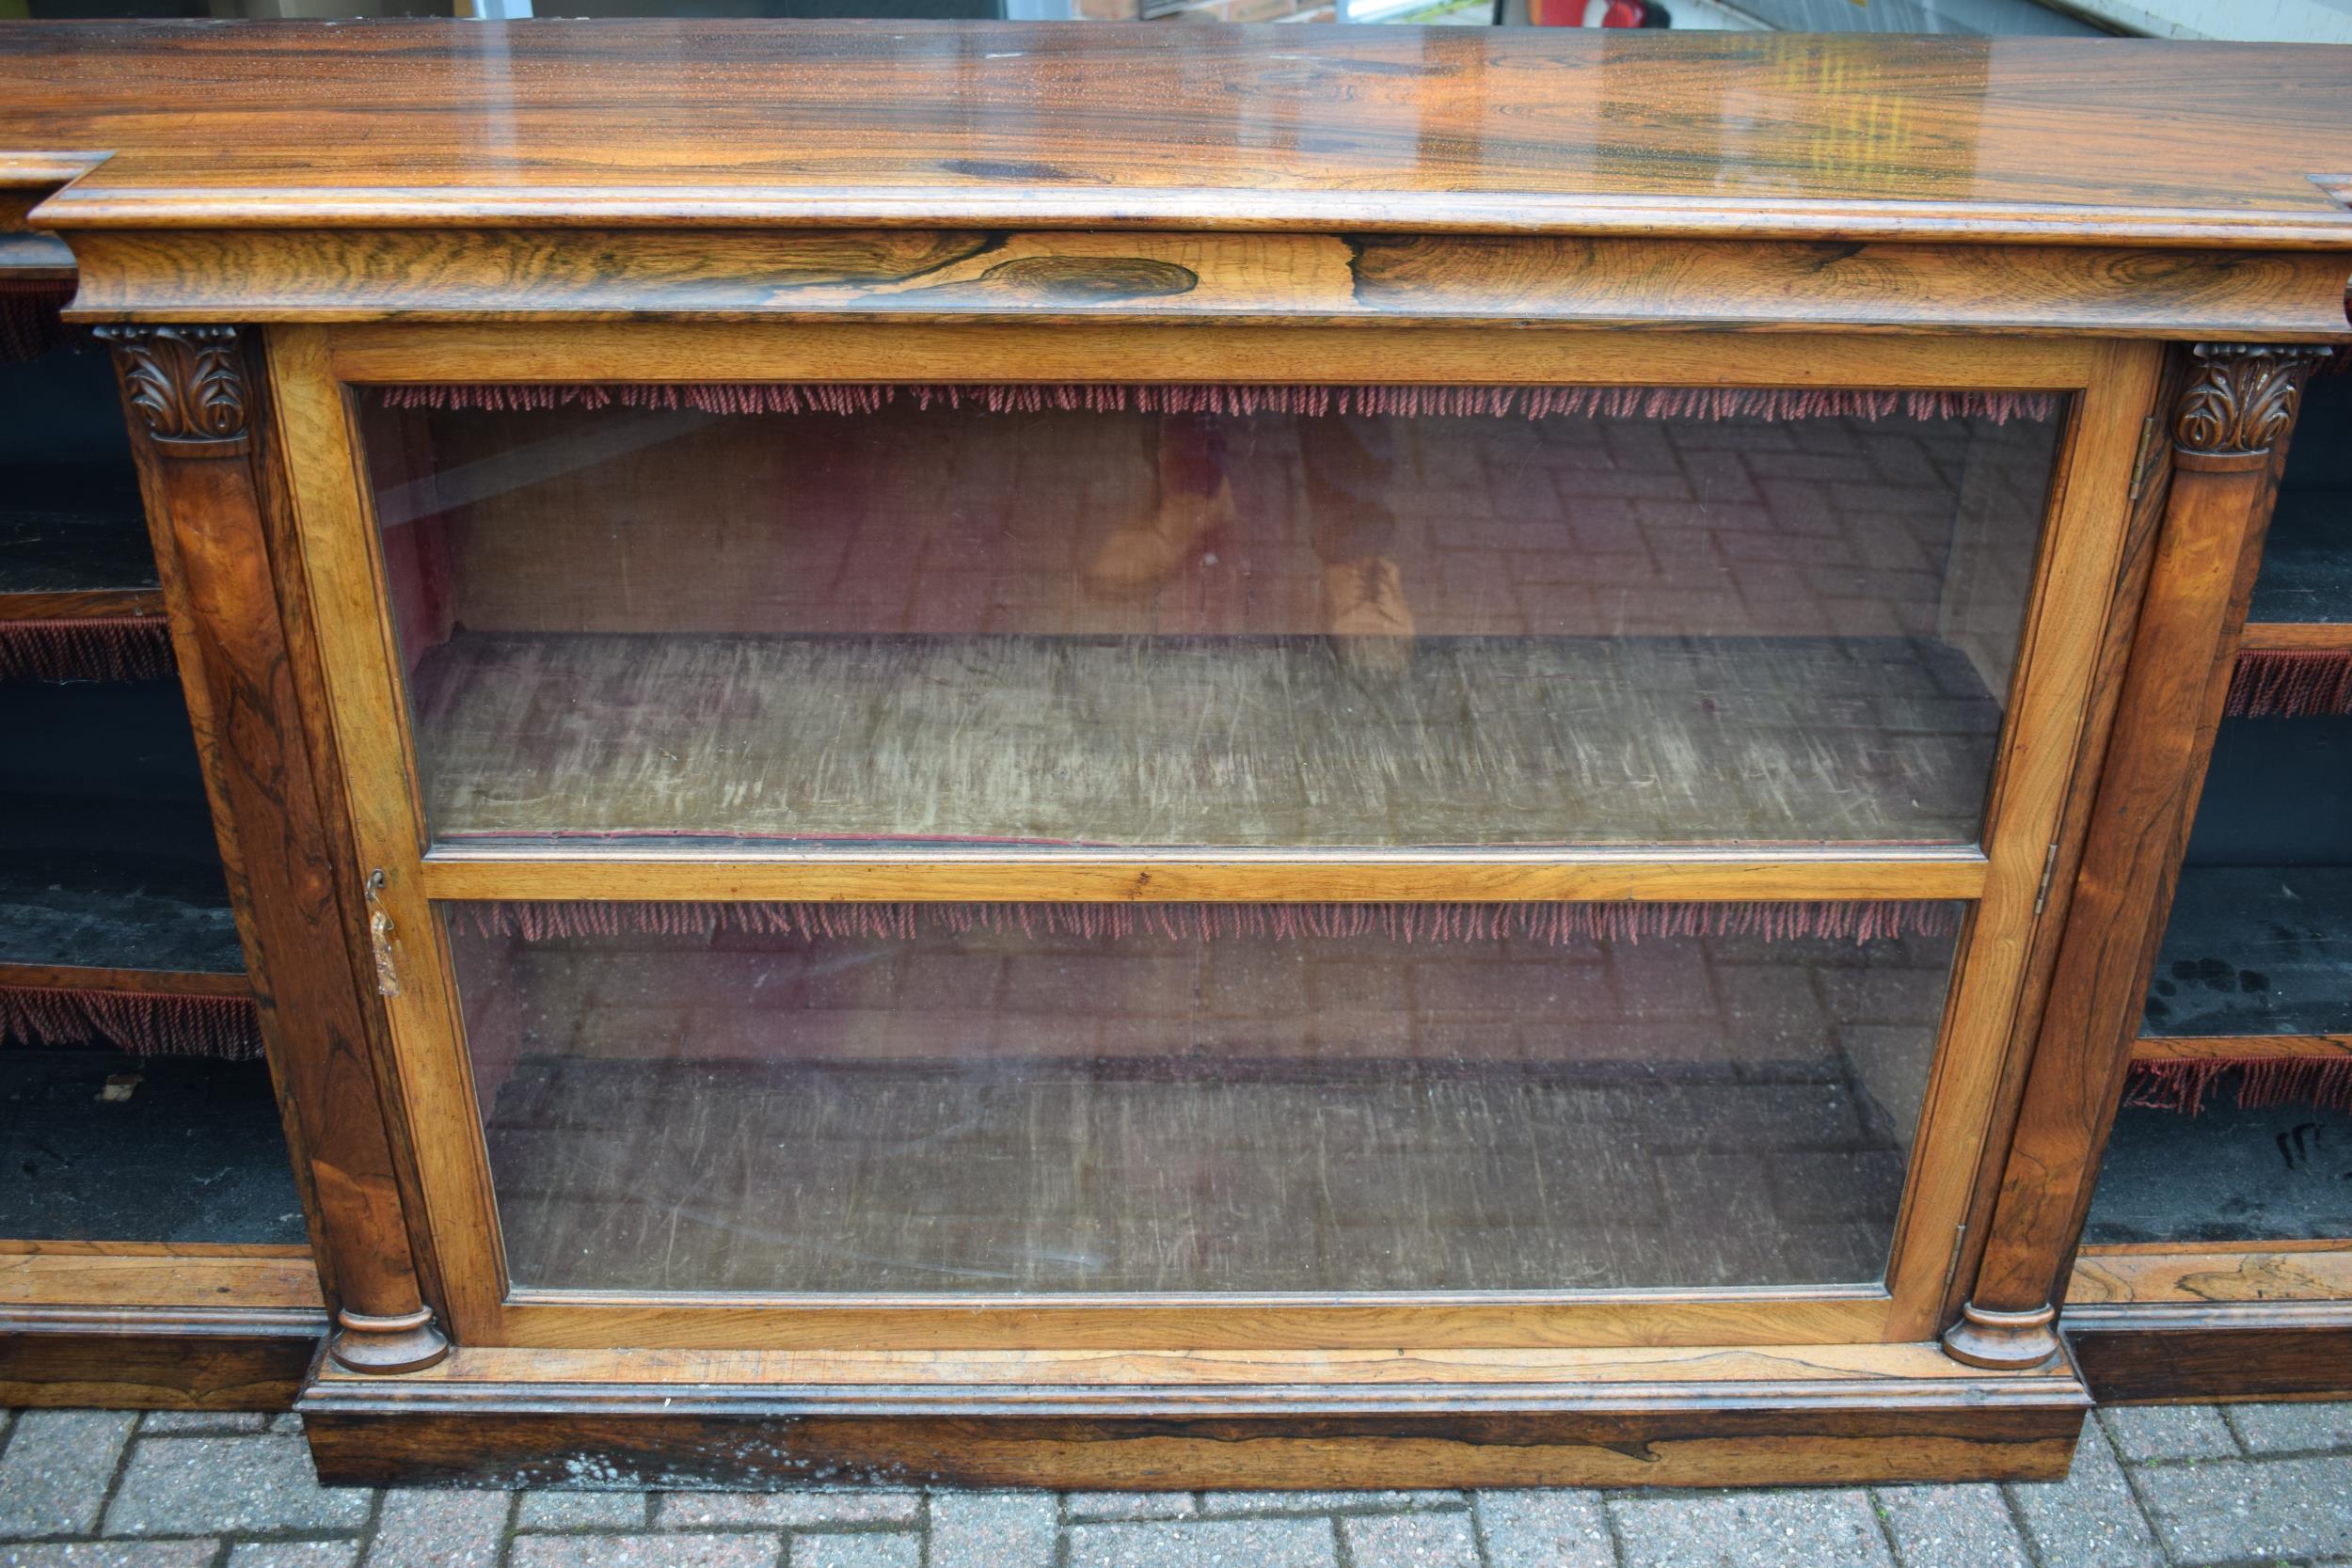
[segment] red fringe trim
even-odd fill
[[[1406,942],[1523,939],[1554,943],[1674,937],[1739,936],[1868,941],[1915,935],[1946,936],[1958,929],[1958,907],[1933,901],[1239,904],[1194,903],[881,903],[497,901],[459,903],[453,916],[483,936],[516,936],[531,942],[629,936],[706,937],[724,930],[756,935],[906,940],[925,930],[1117,939],[1138,935],[1187,940],[1377,936]]]
[[[59,281],[0,278],[0,360],[24,361],[38,357],[62,342],[67,332],[58,313],[72,296],[73,284]]]
[[[2271,649],[2241,651],[2233,668],[2225,712],[2230,717],[2352,716],[2352,651],[2330,649]]]
[[[31,987],[0,987],[0,1039],[38,1047],[87,1046],[100,1040],[133,1054],[200,1055],[234,1060],[260,1056],[263,1049],[255,1003],[248,997],[129,992]]]
[[[2202,1110],[2222,1078],[2236,1074],[2235,1104],[2252,1109],[2306,1101],[2327,1109],[2352,1111],[2352,1057],[2317,1059],[2268,1058],[2240,1060],[2195,1058],[2132,1063],[2123,1101],[2126,1105],[2195,1114]]]
[[[386,408],[521,411],[562,407],[686,409],[713,414],[870,414],[902,400],[920,409],[975,407],[990,413],[1069,412],[1247,415],[1519,416],[1534,419],[1556,416],[1801,419],[1829,417],[1940,419],[2047,420],[2057,407],[2057,394],[2029,392],[1597,387],[1192,384],[521,384],[469,383],[386,387],[379,393]]]
[[[40,681],[120,681],[169,678],[177,670],[167,625],[161,617],[0,622],[0,679]]]

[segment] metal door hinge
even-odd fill
[[[2158,443],[2162,429],[2161,415],[2152,413],[2146,418],[2133,466],[2127,499],[2131,502],[2137,502],[2142,496],[2156,466],[2155,462],[2159,450]]]
[[[2052,889],[2058,862],[2060,847],[2058,841],[2052,841],[2048,846],[2032,912],[2039,917],[2044,911]]]
[[[380,895],[386,881],[386,872],[378,868],[372,870],[367,880],[365,894],[369,913],[369,927],[374,965],[376,988],[380,996],[389,998],[401,995],[401,986],[393,956],[394,924],[381,903]]]
[[[1962,1223],[1956,1227],[1942,1290],[1942,1300],[1948,1301],[1951,1296],[1957,1275],[1964,1251],[1967,1224]]]

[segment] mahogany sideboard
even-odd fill
[[[552,23],[0,27],[0,256],[21,325],[110,352],[246,978],[221,981],[267,1054],[301,1234],[215,1242],[47,1231],[5,1246],[8,1395],[94,1397],[93,1356],[333,1327],[297,1401],[328,1481],[907,1479],[1139,1488],[1963,1480],[2062,1474],[2094,1386],[2174,1397],[2118,1369],[2231,1334],[2233,1366],[2344,1357],[2351,1189],[2273,1203],[2292,1237],[2148,1219],[2144,1115],[2160,1101],[2240,1155],[2278,1100],[2330,1092],[2265,1060],[2342,1050],[2344,1029],[2233,1026],[2212,1071],[2165,1068],[2158,947],[2208,990],[2269,991],[2162,919],[2174,891],[2326,857],[2190,843],[2208,753],[2280,690],[2328,719],[2325,668],[2233,671],[2280,478],[2343,573],[2342,425],[2289,450],[2299,404],[2352,341],[2352,53],[2245,45],[1389,28]],[[2271,1319],[2262,1279],[2214,1304],[2216,1255],[2309,1264]],[[76,975],[25,973],[17,1032],[56,1034]],[[2341,1164],[2347,1124],[2321,1108],[2284,1128]],[[2297,974],[2352,978],[2318,914]],[[161,1065],[98,1096],[170,1102]]]

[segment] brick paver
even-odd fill
[[[2352,1568],[2352,1404],[2106,1409],[2088,1424],[2072,1475],[2055,1483],[1675,1492],[1561,1490],[1136,1493],[806,1488],[779,1493],[326,1489],[319,1486],[293,1418],[0,1410],[0,1568],[381,1568],[408,1563],[474,1568]]]

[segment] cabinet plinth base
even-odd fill
[[[2352,1399],[2352,1301],[2309,1302],[2288,1300],[2191,1304],[2117,1303],[2069,1307],[2062,1320],[2066,1339],[2085,1379],[2102,1403]]]
[[[1712,1350],[1205,1353],[587,1352],[459,1349],[438,1367],[409,1376],[352,1375],[324,1364],[299,1403],[320,1475],[329,1484],[534,1485],[592,1471],[623,1485],[787,1487],[817,1481],[1126,1489],[1697,1485],[2056,1479],[2066,1471],[2089,1397],[2064,1361],[2026,1374],[1970,1372],[1929,1344]]]
[[[1941,1340],[1946,1354],[1957,1361],[1975,1368],[2000,1370],[2024,1370],[2045,1366],[2060,1354],[2060,1345],[2055,1328],[2056,1307],[2048,1306],[2026,1311],[2005,1311],[1979,1307],[1972,1303],[1963,1307],[1962,1319],[1947,1330]]]
[[[390,1375],[422,1370],[440,1363],[451,1353],[451,1343],[435,1324],[429,1308],[396,1317],[375,1317],[344,1310],[337,1314],[338,1330],[327,1349],[333,1362],[351,1371],[368,1375]]]

